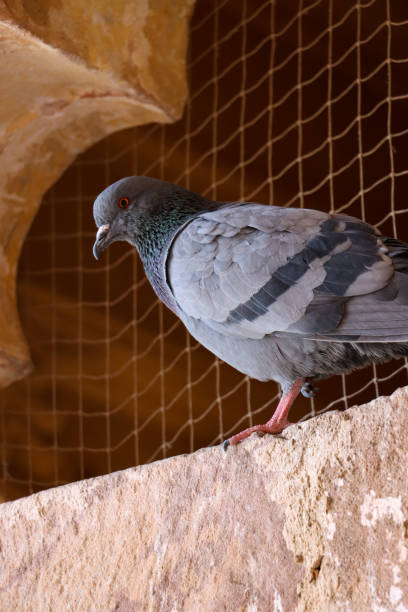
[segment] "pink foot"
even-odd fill
[[[273,434],[280,434],[285,428],[289,426],[294,423],[288,421],[284,424],[275,423],[275,425],[261,424],[250,427],[244,430],[239,433],[234,435],[230,438],[224,441],[223,445],[225,450],[227,449],[229,445],[235,445],[250,436],[252,433],[257,432]]]
[[[298,378],[293,384],[290,390],[286,395],[282,397],[275,412],[270,420],[265,424],[256,425],[248,428],[224,441],[223,446],[224,450],[227,450],[228,446],[237,444],[251,435],[252,433],[257,432],[273,434],[279,434],[287,427],[292,424],[287,419],[290,409],[299,393],[304,383],[304,378]]]

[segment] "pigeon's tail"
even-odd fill
[[[393,238],[381,237],[388,250],[388,256],[392,259],[395,272],[393,279],[386,287],[378,291],[349,299],[345,306],[345,315],[339,327],[323,339],[334,341],[370,342],[389,343],[408,343],[408,244]]]

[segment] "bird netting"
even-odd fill
[[[252,381],[216,359],[189,336],[176,317],[159,302],[146,279],[135,250],[125,243],[114,244],[97,263],[91,253],[95,232],[91,204],[98,193],[115,180],[133,174],[148,175],[181,184],[212,199],[253,201],[348,213],[372,223],[384,233],[406,239],[408,171],[405,152],[408,144],[408,50],[408,6],[405,2],[378,0],[336,2],[332,0],[299,0],[295,2],[198,0],[191,26],[188,71],[190,95],[182,120],[169,126],[151,125],[115,134],[80,156],[45,197],[26,242],[20,262],[18,282],[19,308],[36,371],[1,393],[1,493],[6,500],[44,488],[158,459],[219,442],[242,428],[269,419],[280,395],[276,384]],[[301,420],[329,409],[343,409],[390,392],[407,381],[407,367],[403,360],[322,381],[315,400],[299,399],[290,417]]]

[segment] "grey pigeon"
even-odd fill
[[[255,432],[279,433],[290,424],[287,419],[290,408],[300,391],[307,395],[313,394],[315,380],[403,356],[408,356],[408,245],[393,238],[383,236],[370,225],[348,215],[244,202],[214,202],[174,184],[147,177],[132,176],[118,181],[106,188],[94,202],[94,216],[98,229],[93,250],[96,259],[110,243],[121,240],[128,242],[137,248],[147,276],[159,298],[179,317],[194,338],[224,361],[251,377],[263,381],[274,379],[282,387],[282,398],[272,418],[265,424],[251,427],[231,438],[224,445],[235,444]]]

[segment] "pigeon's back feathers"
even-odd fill
[[[267,305],[273,298],[271,279],[275,281],[275,293],[289,288],[293,283],[291,278],[285,278],[285,269],[280,277],[280,268],[287,266],[292,267],[292,275],[298,274],[296,262],[290,264],[296,254],[302,251],[308,239],[316,233],[317,224],[328,216],[315,210],[310,218],[301,210],[276,207],[264,207],[254,204],[244,204],[239,206],[231,205],[215,211],[201,214],[186,225],[173,242],[168,258],[168,278],[175,297],[184,311],[192,317],[224,323],[229,317],[241,319],[241,313],[238,309],[245,311],[245,318],[254,320],[267,311]],[[324,280],[321,272],[318,281]],[[293,231],[296,224],[299,231]],[[311,275],[317,276],[312,270]]]
[[[365,309],[376,312],[381,301],[390,310],[403,284],[404,288],[408,280],[403,274],[396,281],[393,296],[380,293],[394,277],[393,263],[382,240],[371,226],[345,215],[332,215],[312,210],[262,206],[249,204],[231,204],[214,211],[202,213],[189,222],[175,238],[167,259],[168,281],[179,308],[188,316],[204,321],[208,326],[226,335],[256,339],[275,333],[303,334],[310,338],[330,335],[335,341],[351,335],[375,336],[376,341],[388,338],[383,327],[382,333],[362,321]],[[398,333],[408,336],[408,302],[403,300],[397,308],[397,315],[405,319],[405,328],[398,324]],[[403,243],[398,243],[398,258],[403,256]],[[379,313],[376,322],[387,321]]]

